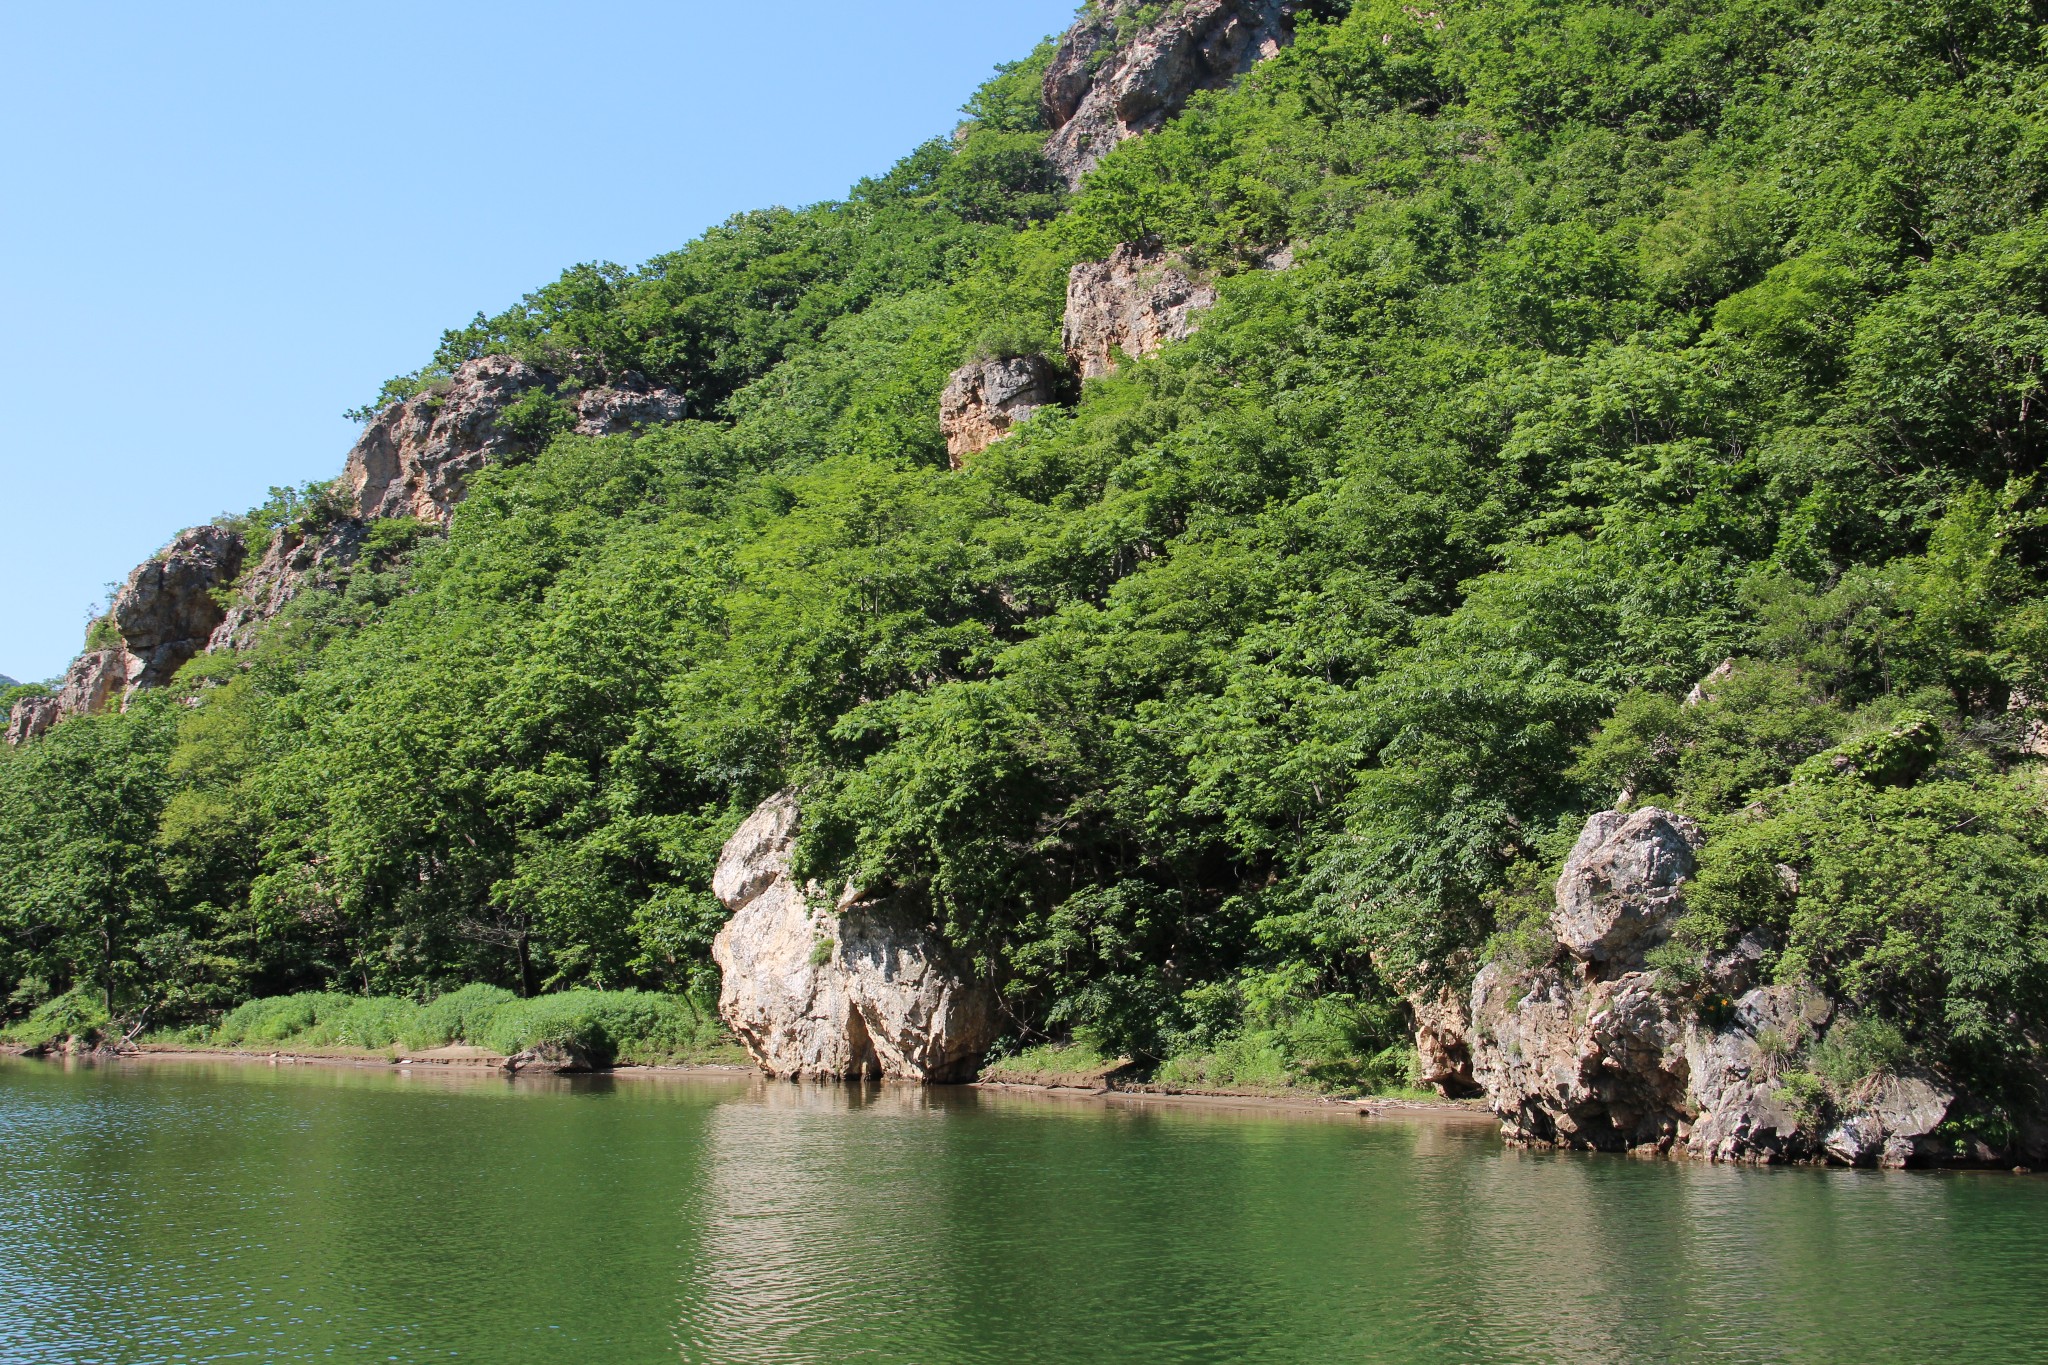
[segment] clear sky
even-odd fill
[[[338,474],[356,429],[339,415],[428,358],[442,330],[507,305],[577,261],[640,262],[742,209],[828,199],[957,121],[957,108],[998,62],[1015,59],[1070,20],[1078,0],[751,0],[650,0],[224,3],[0,0],[0,360],[10,401],[0,432],[0,674],[35,680],[62,672],[108,587],[185,527],[261,502],[268,487]]]

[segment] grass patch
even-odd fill
[[[400,997],[362,997],[313,992],[248,1002],[230,1013],[210,1032],[181,1035],[180,1041],[244,1050],[281,1047],[424,1051],[451,1045],[471,1046],[510,1056],[545,1043],[573,1044],[600,1064],[654,1065],[741,1061],[744,1057],[706,1003],[691,997],[636,991],[577,990],[522,1000],[495,986],[470,985],[422,1004]]]
[[[1107,1056],[1084,1042],[1045,1044],[1022,1050],[1012,1055],[991,1060],[980,1073],[979,1080],[994,1083],[1098,1088],[1105,1084],[1108,1074],[1127,1064],[1127,1059]]]

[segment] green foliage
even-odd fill
[[[48,1048],[72,1040],[90,1046],[102,1040],[111,1026],[111,1021],[101,1001],[87,988],[75,988],[37,1006],[26,1018],[0,1030],[0,1042],[29,1050]]]

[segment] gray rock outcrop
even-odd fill
[[[1137,26],[1144,0],[1097,0],[1064,37],[1043,82],[1042,105],[1048,126],[1055,130],[1044,154],[1070,187],[1076,187],[1108,151],[1125,139],[1154,130],[1183,109],[1196,90],[1221,89],[1292,41],[1294,4],[1289,0],[1183,0],[1143,27]]]
[[[384,409],[372,419],[348,457],[342,480],[357,519],[412,517],[433,525],[445,524],[476,473],[489,464],[532,451],[536,440],[506,420],[508,409],[537,390],[574,406],[577,434],[603,437],[653,423],[681,420],[688,408],[680,393],[650,386],[638,375],[626,375],[618,384],[573,391],[557,376],[509,356],[494,355],[463,362],[445,382]]]
[[[1179,260],[1150,245],[1120,245],[1107,261],[1078,263],[1070,271],[1063,334],[1063,347],[1081,378],[1094,378],[1114,371],[1119,355],[1137,358],[1153,354],[1168,343],[1184,339],[1196,329],[1196,315],[1217,301],[1214,286],[1193,279]]]
[[[851,887],[835,901],[794,881],[789,868],[800,816],[794,798],[785,792],[764,802],[726,843],[714,875],[713,891],[733,914],[714,939],[712,955],[722,971],[720,1015],[766,1072],[785,1079],[889,1078],[941,1083],[971,1079],[996,1032],[994,990],[972,978],[935,933],[905,920],[888,903],[867,900]]]
[[[1041,408],[1056,402],[1057,376],[1050,362],[1035,355],[972,362],[955,371],[940,399],[940,426],[947,440],[949,457],[953,467],[960,468],[966,458],[1007,437],[1013,428]]]
[[[367,530],[364,523],[348,518],[319,531],[279,530],[262,556],[242,577],[235,598],[207,643],[209,652],[248,650],[262,628],[301,592],[309,588],[332,588],[339,584],[341,574],[358,562]]]
[[[1558,938],[1549,960],[1531,964],[1496,961],[1482,967],[1472,984],[1469,1043],[1473,1075],[1512,1142],[1583,1149],[1662,1152],[1714,1161],[1754,1163],[1817,1160],[1896,1166],[1919,1164],[1938,1155],[1929,1137],[1947,1118],[1955,1095],[1929,1076],[1881,1074],[1835,1102],[1826,1134],[1813,1095],[1791,1083],[1797,1055],[1829,1024],[1835,1006],[1819,992],[1798,984],[1753,985],[1770,950],[1769,939],[1755,932],[1700,962],[1701,986],[1725,994],[1711,1011],[1661,971],[1644,970],[1642,951],[1664,937],[1683,904],[1683,885],[1701,841],[1696,826],[1665,811],[1603,812],[1589,821],[1560,878],[1551,925]]]
[[[1642,965],[1644,952],[1667,939],[1670,922],[1683,907],[1679,887],[1693,872],[1695,853],[1704,841],[1698,825],[1686,818],[1651,807],[1627,814],[1607,810],[1591,817],[1569,856],[1557,886],[1551,928],[1561,943],[1575,956],[1610,973]]]

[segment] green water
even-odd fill
[[[161,1063],[89,1068],[0,1063],[0,1362],[312,1361],[685,1362],[2006,1361],[2048,1360],[2048,1180],[1982,1175],[1740,1170],[1507,1152],[1486,1127],[1098,1104],[1027,1096],[778,1086],[743,1079],[523,1081],[364,1071]]]

